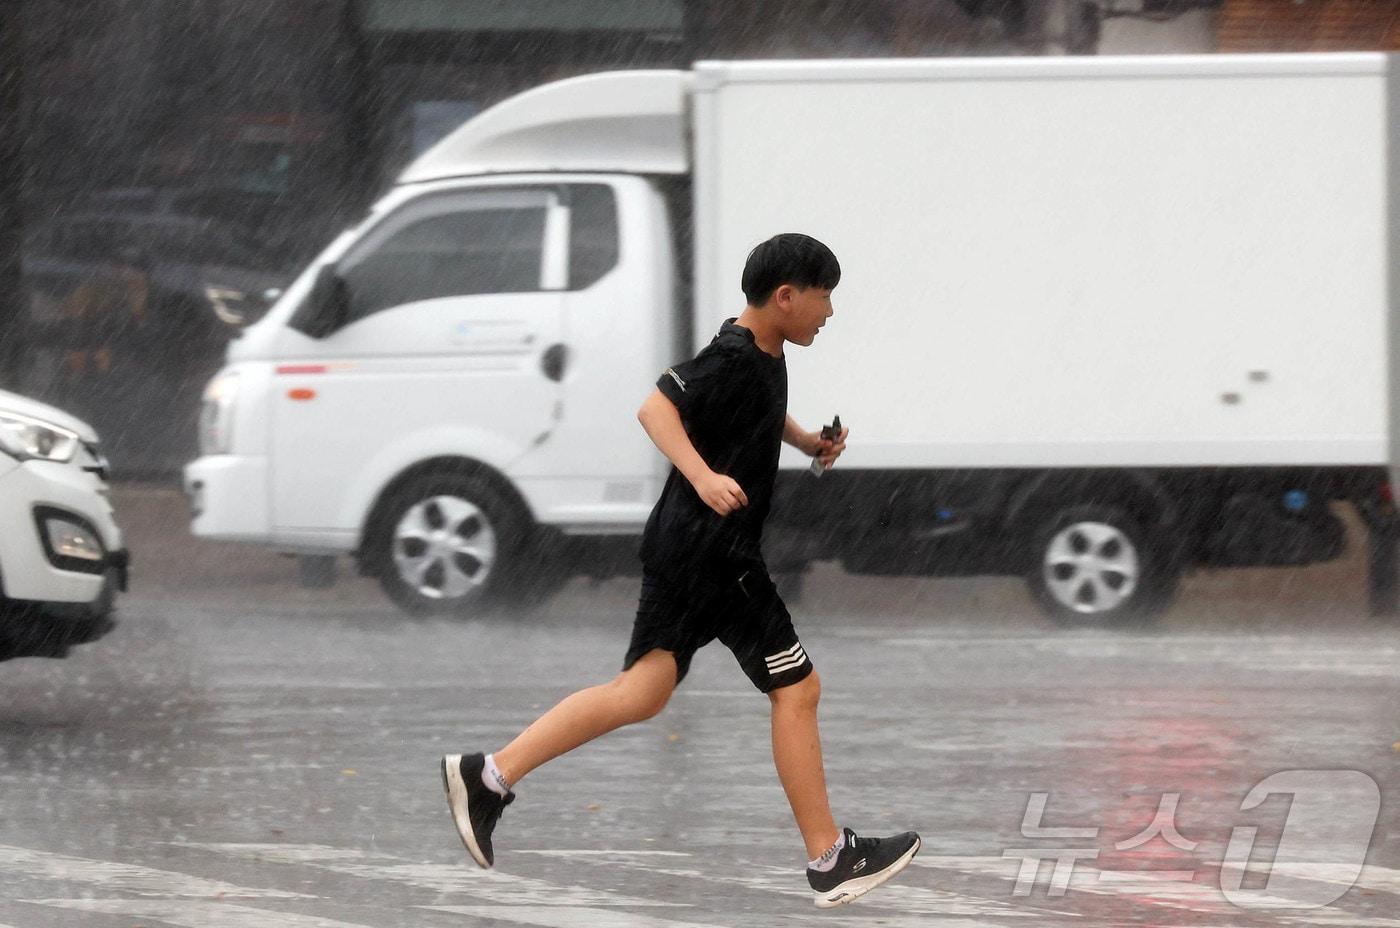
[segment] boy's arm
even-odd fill
[[[739,484],[728,476],[714,472],[697,452],[685,431],[679,412],[671,401],[659,390],[654,390],[638,411],[638,419],[652,441],[690,483],[702,500],[722,517],[749,503]]]
[[[787,414],[782,440],[795,447],[805,455],[814,456],[818,450],[819,433],[804,431],[791,416]]]

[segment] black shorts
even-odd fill
[[[717,638],[730,649],[753,684],[764,693],[799,682],[814,669],[794,631],[789,614],[766,570],[762,566],[736,571],[734,576],[678,583],[644,571],[638,609],[623,669],[628,669],[645,654],[658,648],[673,653],[677,667],[677,685],[685,677],[695,651]]]

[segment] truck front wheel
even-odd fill
[[[383,591],[401,608],[414,615],[461,614],[490,605],[507,588],[528,532],[528,523],[487,481],[473,475],[429,475],[410,480],[386,498],[366,538],[366,547]]]
[[[1040,524],[1033,543],[1033,556],[1027,580],[1033,598],[1058,624],[1081,627],[1116,626],[1153,618],[1169,605],[1180,577],[1167,545],[1155,543],[1135,520],[1119,507],[1094,504],[1069,506],[1054,512]]]

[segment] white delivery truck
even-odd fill
[[[1397,59],[1371,54],[1176,57],[698,63],[692,71],[615,72],[562,81],[520,95],[473,119],[416,160],[358,226],[340,236],[237,343],[205,396],[201,456],[185,471],[195,533],[315,556],[348,552],[411,612],[460,610],[490,594],[531,594],[574,565],[596,572],[625,569],[668,467],[633,417],[661,370],[698,350],[743,303],[738,280],[749,248],[778,231],[805,231],[832,246],[844,269],[833,318],[814,348],[789,350],[790,413],[809,429],[840,415],[852,434],[841,464],[820,479],[786,446],[765,547],[775,573],[827,558],[858,574],[1022,574],[1044,608],[1064,622],[1110,623],[1157,612],[1192,565],[1301,564],[1337,556],[1344,540],[1332,503],[1355,503],[1379,537],[1393,537],[1387,465],[1394,459],[1397,340]]]

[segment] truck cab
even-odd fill
[[[396,602],[412,612],[442,612],[536,582],[525,564],[556,556],[561,536],[636,535],[660,489],[665,467],[633,416],[658,372],[674,361],[687,330],[675,303],[679,280],[671,222],[676,176],[687,170],[680,126],[685,75],[665,72],[584,78],[483,115],[422,156],[358,226],[339,237],[229,350],[228,365],[207,387],[201,423],[201,455],[185,472],[197,535],[265,543],[308,557],[353,552]]]

